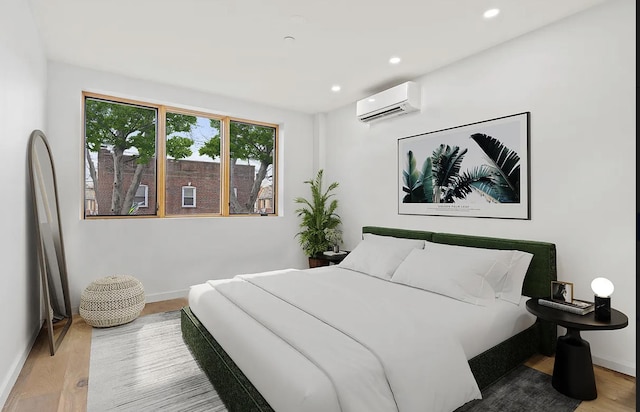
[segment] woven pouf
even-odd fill
[[[79,313],[86,323],[95,327],[109,327],[124,324],[132,321],[139,316],[145,305],[145,296],[142,283],[133,276],[125,275],[116,275],[101,278],[94,281],[82,291]]]

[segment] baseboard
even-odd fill
[[[634,366],[622,364],[617,362],[602,358],[598,357],[592,356],[592,360],[593,364],[631,376],[636,378],[636,367]]]
[[[179,290],[146,295],[145,298],[146,302],[155,302],[174,299],[179,298],[186,298],[188,295],[188,288],[183,290]]]
[[[0,405],[5,405],[12,389],[15,384],[20,373],[38,336],[41,328],[41,324],[37,324],[34,328],[34,332],[25,348],[23,352],[15,361],[9,370],[10,372],[4,378],[0,391]]]

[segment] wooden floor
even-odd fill
[[[41,331],[3,408],[2,412],[41,412],[56,411],[65,412],[86,411],[92,326],[87,324],[77,315],[55,356],[50,357],[46,335]],[[595,371],[598,399],[591,401],[582,401],[576,412],[623,412],[636,410],[636,380],[632,377],[596,366]],[[187,304],[187,299],[176,299],[162,302],[148,303],[140,316],[179,309]],[[537,355],[527,361],[526,365],[548,374],[552,374],[554,358]]]

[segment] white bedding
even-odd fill
[[[301,271],[289,270],[237,277],[229,280],[212,281],[192,287],[189,296],[189,307],[277,412],[385,411],[450,411],[480,396],[466,361],[533,324],[535,320],[523,307],[498,300],[488,307],[478,306],[333,266]]]

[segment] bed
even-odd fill
[[[340,265],[304,270],[292,269],[240,276],[227,280],[211,281],[191,287],[188,306],[182,309],[181,325],[184,340],[230,411],[393,411],[411,411],[429,405],[429,410],[454,410],[465,402],[477,398],[481,390],[537,352],[549,355],[553,353],[556,335],[555,325],[535,319],[524,308],[527,297],[547,297],[550,281],[556,279],[555,245],[543,242],[366,226],[363,230],[363,241]],[[438,264],[462,268],[466,259],[452,258],[446,254],[468,250],[524,258],[521,293],[506,292],[505,277],[501,278],[502,299],[493,299],[495,286],[487,296],[484,289],[497,280],[481,280],[483,293],[466,293],[459,295],[458,284],[432,276],[415,276],[416,268],[428,266],[431,273],[439,273]],[[379,249],[363,250],[374,242],[386,242],[384,249],[394,252],[410,248],[394,257],[398,261],[388,267],[387,251],[381,261]],[[414,245],[423,242],[423,251]],[[494,263],[490,271],[498,272]]]

